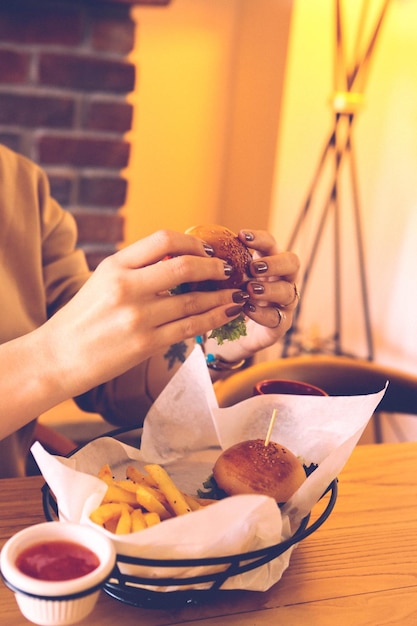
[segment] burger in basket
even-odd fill
[[[204,485],[208,491],[199,493],[204,497],[220,497],[251,493],[270,496],[279,504],[283,504],[288,501],[298,488],[302,485],[306,478],[306,471],[300,459],[284,446],[278,443],[261,439],[253,439],[240,442],[224,450],[215,463],[212,475]]]

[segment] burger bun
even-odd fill
[[[270,442],[266,445],[263,439],[253,439],[240,442],[225,450],[218,458],[213,468],[213,475],[218,487],[228,495],[249,494],[260,494],[270,496],[280,504],[285,503],[305,481],[306,475],[304,468],[300,460],[287,448],[275,442]]]
[[[188,229],[186,233],[194,236],[204,241],[213,247],[214,255],[228,263],[233,269],[231,276],[225,280],[211,280],[195,283],[188,283],[189,291],[213,291],[219,289],[242,288],[248,280],[249,270],[249,265],[252,261],[252,257],[251,253],[247,247],[237,236],[234,232],[225,227],[213,224],[209,225],[199,225]]]

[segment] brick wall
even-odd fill
[[[134,43],[134,25],[130,16],[130,4],[167,4],[169,0],[135,2],[127,0],[14,0],[0,3],[0,142],[25,155],[41,165],[49,176],[53,196],[76,217],[78,225],[80,246],[84,248],[92,269],[105,256],[114,251],[123,237],[123,219],[118,210],[124,203],[127,184],[120,171],[128,164],[130,146],[124,137],[132,122],[132,107],[125,99],[135,86],[135,68],[126,58]]]

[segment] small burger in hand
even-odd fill
[[[280,504],[285,503],[305,481],[306,473],[302,463],[287,447],[271,441],[266,445],[264,439],[255,439],[240,442],[225,450],[218,458],[213,468],[213,477],[217,487],[228,495],[248,494],[252,493],[270,496]]]
[[[244,289],[245,285],[249,278],[249,267],[252,260],[252,254],[245,244],[229,229],[218,225],[199,225],[189,229],[185,232],[204,241],[213,247],[215,256],[227,262],[233,269],[231,276],[225,280],[210,280],[182,285],[180,289],[182,292],[189,291],[214,291],[220,289]],[[210,338],[216,338],[218,344],[222,344],[225,340],[234,340],[246,334],[246,325],[244,313],[222,326],[212,331]]]

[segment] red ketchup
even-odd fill
[[[51,581],[62,581],[82,577],[97,568],[100,562],[96,554],[89,549],[79,544],[69,541],[56,540],[32,545],[21,552],[17,558],[16,565],[20,571],[26,575],[36,579]]]

